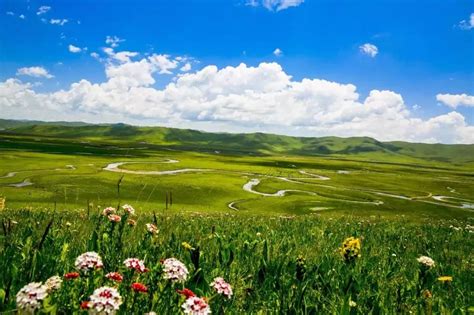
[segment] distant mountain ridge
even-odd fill
[[[451,145],[439,144],[410,143],[401,141],[381,142],[369,137],[352,137],[348,138],[332,137],[298,137],[261,133],[213,133],[194,130],[160,127],[141,127],[124,124],[90,124],[79,122],[51,122],[10,120],[0,119],[0,133],[60,138],[74,138],[95,141],[114,141],[135,142],[172,147],[185,150],[223,150],[253,152],[263,154],[327,155],[365,155],[369,158],[383,159],[386,155],[445,162],[468,163],[474,163],[474,145],[457,144]]]

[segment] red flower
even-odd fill
[[[77,272],[69,272],[71,273],[66,273],[64,276],[64,278],[68,280],[73,279],[80,277],[80,274]]]
[[[136,292],[141,292],[145,293],[148,292],[148,288],[144,285],[140,283],[133,283],[131,286],[132,289]]]
[[[123,280],[123,276],[120,273],[116,272],[111,272],[107,274],[106,277],[107,278],[114,281],[121,282]]]
[[[176,290],[176,292],[186,297],[186,299],[190,299],[188,298],[192,297],[196,296],[194,292],[189,289],[185,288],[182,290]]]
[[[92,302],[88,301],[83,301],[80,306],[81,309],[86,310],[90,308],[90,303]]]

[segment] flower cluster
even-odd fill
[[[218,294],[221,294],[227,298],[229,298],[230,299],[233,294],[232,288],[229,283],[228,283],[221,277],[216,277],[210,285],[215,289]]]
[[[117,223],[121,221],[121,216],[115,214],[112,214],[108,215],[108,218],[110,222]]]
[[[130,215],[131,215],[135,214],[135,210],[131,205],[125,204],[127,205],[123,205],[122,207],[125,212]]]
[[[33,282],[25,286],[17,293],[16,298],[17,307],[27,313],[33,313],[42,306],[42,302],[48,295],[48,286],[38,282]]]
[[[116,211],[116,209],[112,207],[108,207],[104,209],[102,213],[105,216],[109,216],[107,215],[114,214]]]
[[[78,269],[78,270],[86,273],[91,270],[96,269],[102,268],[103,266],[102,260],[100,256],[95,252],[87,252],[83,254],[82,254],[76,258],[75,265],[76,269]]]
[[[343,243],[342,247],[340,248],[340,252],[343,257],[346,261],[352,261],[357,258],[361,257],[361,243],[359,238],[349,237]]]
[[[115,288],[105,286],[100,288],[96,289],[90,297],[90,301],[82,304],[84,305],[80,307],[89,309],[89,313],[94,314],[114,314],[118,311],[120,306],[122,303],[122,298],[119,293]]]
[[[52,276],[46,280],[45,285],[47,286],[48,290],[48,292],[52,292],[60,289],[63,281],[60,276]]]
[[[419,263],[428,268],[431,268],[435,266],[435,263],[433,259],[427,256],[420,256],[417,260]]]
[[[106,274],[106,278],[110,280],[116,281],[117,282],[121,282],[123,280],[123,276],[120,273],[116,272],[110,272]]]
[[[169,258],[165,260],[164,259],[163,264],[164,278],[170,280],[174,282],[181,282],[186,280],[189,273],[188,270],[184,264],[175,258]]]
[[[192,296],[192,297],[186,299],[186,301],[182,304],[183,314],[200,315],[206,315],[211,313],[211,310],[209,305],[204,298],[201,298],[196,296]]]
[[[80,275],[78,272],[69,272],[64,275],[64,278],[67,280],[75,279],[81,276]]]
[[[147,269],[145,266],[144,261],[137,258],[128,258],[123,262],[127,268],[131,269],[135,269],[134,270],[142,273],[147,271]]]
[[[131,285],[132,290],[136,291],[134,292],[139,292],[146,293],[148,292],[148,288],[143,284],[142,283],[138,283],[136,282]]]
[[[147,231],[152,234],[157,234],[159,230],[158,229],[154,224],[148,223],[147,222],[146,227]]]

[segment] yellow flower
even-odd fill
[[[0,196],[0,211],[3,210],[4,210],[6,201],[6,198],[1,198]]]
[[[440,276],[439,278],[438,276],[438,281],[445,283],[447,282],[451,282],[453,280],[452,276]]]
[[[359,238],[349,237],[343,243],[342,247],[340,248],[340,252],[343,257],[346,261],[350,261],[361,256],[361,243]]]
[[[191,244],[190,244],[187,242],[183,242],[182,244],[183,248],[187,249],[188,250],[194,250],[194,249]]]

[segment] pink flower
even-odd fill
[[[143,259],[142,261],[137,258],[129,258],[124,261],[125,266],[130,269],[133,269],[139,272],[144,273],[142,272],[146,272],[149,270],[145,267]]]
[[[75,265],[76,269],[83,272],[87,272],[94,269],[98,269],[103,267],[103,264],[100,256],[95,252],[85,252],[87,253],[82,254],[76,258]]]
[[[107,215],[114,214],[116,211],[116,209],[112,207],[108,207],[104,209],[102,213],[105,216],[109,216]]]
[[[109,221],[116,223],[121,221],[121,217],[119,215],[111,214],[109,215],[108,216]]]
[[[114,314],[118,311],[120,306],[122,303],[122,298],[119,293],[115,288],[105,286],[100,288],[96,289],[90,297],[90,301],[88,304],[91,313],[96,314]]]
[[[221,277],[216,277],[210,285],[215,289],[218,294],[221,294],[230,299],[233,294],[232,288],[229,283],[228,283]]]
[[[163,264],[164,278],[170,280],[174,282],[184,282],[187,278],[189,272],[185,265],[181,262],[175,258],[169,258],[165,260],[164,259]]]
[[[130,205],[126,204],[127,205],[123,205],[122,207],[126,213],[130,214],[128,215],[133,215],[135,213],[135,209]]]
[[[184,314],[199,315],[207,315],[211,313],[211,310],[208,304],[205,300],[206,299],[194,296],[187,299],[186,300],[182,305],[183,310]]]
[[[152,234],[156,234],[158,233],[158,229],[154,224],[148,223],[147,222],[146,227],[148,232]]]
[[[107,278],[114,281],[121,282],[123,280],[123,276],[120,273],[116,272],[111,272],[107,274],[106,273],[106,278]]]

